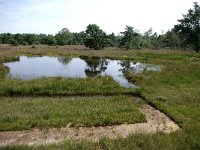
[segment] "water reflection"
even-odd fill
[[[4,63],[5,66],[9,67],[9,72],[7,76],[13,78],[17,78],[27,80],[44,77],[57,77],[80,78],[91,77],[102,76],[106,76],[104,75],[110,76],[117,82],[122,86],[128,88],[136,86],[130,83],[129,83],[127,79],[124,77],[124,73],[127,69],[131,70],[136,73],[140,73],[145,70],[160,71],[160,67],[155,65],[138,63],[130,61],[120,60],[113,60],[102,58],[89,58],[85,57],[79,58],[54,57],[42,56],[44,57],[31,57],[21,56],[19,61],[14,62]]]
[[[64,65],[70,64],[69,63],[72,59],[73,58],[63,57],[58,57],[57,60]]]
[[[108,62],[108,60],[103,58],[94,57],[86,58],[82,57],[81,59],[85,61],[87,65],[88,66],[84,69],[86,70],[84,71],[87,77],[93,77],[103,74],[107,68]]]
[[[122,69],[123,74],[126,70],[127,70],[131,68],[131,62],[128,60],[121,60],[119,64],[121,65]],[[136,63],[134,62],[133,62],[134,64]]]

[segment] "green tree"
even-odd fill
[[[37,40],[37,36],[34,34],[24,34],[24,38],[25,42],[26,42],[30,45],[34,44]]]
[[[23,35],[18,33],[14,35],[14,38],[18,44],[22,44],[24,40],[23,37]]]
[[[152,37],[153,31],[151,27],[149,30],[145,32],[143,38],[142,43],[142,47],[147,48],[152,48]]]
[[[2,43],[5,44],[11,44],[11,40],[13,39],[13,35],[9,33],[3,33],[2,36]]]
[[[47,35],[46,39],[46,43],[44,44],[52,45],[56,45],[57,43],[57,42],[54,36],[52,35]]]
[[[73,33],[73,44],[76,45],[84,45],[84,41],[86,36],[84,31],[82,31],[78,33]]]
[[[47,44],[47,35],[45,34],[40,34],[38,35],[40,43],[43,44]]]
[[[95,24],[89,24],[86,29],[85,34],[86,32],[86,38],[84,42],[84,45],[87,47],[92,48],[97,50],[104,49],[108,44],[109,46],[109,41],[107,36],[105,32],[99,28],[100,27]]]
[[[2,37],[3,37],[1,33],[0,35],[0,44],[2,44]]]
[[[182,40],[185,40],[181,43],[187,44],[185,45],[191,46],[193,47],[195,51],[199,52],[200,36],[200,7],[197,2],[194,2],[194,4],[193,9],[189,9],[187,14],[185,15],[183,15],[183,19],[178,20],[179,24],[175,25],[174,30],[176,32],[182,36],[183,36]]]
[[[120,36],[117,35],[116,37],[114,33],[112,33],[108,35],[109,43],[111,47],[119,47],[119,44]]]
[[[141,35],[137,32],[139,31],[134,30],[134,28],[130,26],[126,26],[125,30],[126,31],[122,32],[121,31],[122,37],[120,41],[120,45],[119,43],[120,48],[126,48],[128,50],[134,48],[140,48],[142,39],[141,40]]]
[[[177,34],[173,31],[168,31],[165,35],[165,40],[164,40],[166,47],[170,47],[170,49],[174,49],[179,47],[180,45],[180,40]]]
[[[14,38],[10,40],[10,44],[13,46],[18,46],[18,44],[17,40],[15,40]]]
[[[165,40],[165,34],[162,34],[158,35],[156,31],[151,37],[151,40],[152,48],[157,49],[163,48],[166,47],[164,40]]]
[[[59,34],[56,34],[55,38],[56,38],[58,45],[71,45],[73,42],[73,35],[67,28],[63,28],[62,30],[57,33]]]

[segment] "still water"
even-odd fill
[[[110,76],[117,82],[122,86],[128,88],[136,86],[130,83],[129,83],[127,79],[123,76],[125,70],[129,69],[136,73],[140,73],[145,70],[158,71],[162,69],[158,66],[136,62],[121,60],[114,60],[103,58],[88,58],[84,57],[78,58],[56,57],[42,56],[44,57],[34,57],[20,56],[19,61],[4,63],[5,66],[9,67],[9,72],[7,77],[16,78],[25,80],[29,80],[38,78],[47,77],[58,77],[77,78],[81,78],[101,76],[106,76],[104,75]]]

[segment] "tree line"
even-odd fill
[[[96,24],[89,24],[86,28],[86,30],[78,33],[71,32],[66,28],[64,28],[55,35],[37,34],[19,34],[4,33],[0,34],[0,44],[12,44],[13,46],[22,45],[33,45],[37,44],[58,45],[84,45],[87,47],[98,50],[107,47],[117,47],[128,50],[131,49],[149,48],[153,48],[160,49],[158,48],[179,49],[192,49],[199,52],[200,38],[200,7],[198,3],[194,2],[193,8],[188,10],[188,12],[185,16],[184,14],[182,19],[178,20],[178,24],[177,24],[170,30],[165,33],[159,34],[155,33],[151,28],[143,34],[136,29],[130,26],[126,26],[123,32],[120,32],[120,34],[116,35],[114,33],[108,34],[104,31]]]

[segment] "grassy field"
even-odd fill
[[[106,98],[98,97],[73,97],[69,98],[59,97],[51,98],[47,97],[43,97],[31,98],[32,97],[20,98],[14,97],[10,98],[6,97],[1,99],[0,104],[2,108],[0,111],[0,131],[14,130],[18,130],[36,128],[62,127],[64,127],[69,123],[73,126],[102,126],[126,123],[134,123],[145,122],[145,116],[137,110],[139,103],[135,103],[133,98],[125,96],[115,96],[113,97],[104,97]]]
[[[138,95],[142,95],[146,102],[150,103],[170,116],[182,127],[182,130],[168,135],[161,133],[150,135],[132,135],[125,139],[114,139],[116,140],[103,139],[98,143],[92,143],[84,141],[80,142],[73,142],[67,141],[57,145],[52,145],[36,147],[17,146],[15,147],[7,147],[4,149],[121,149],[167,149],[165,150],[173,149],[177,150],[200,149],[200,95],[200,54],[194,53],[190,51],[151,50],[132,50],[130,51],[114,50],[95,51],[73,47],[60,47],[36,46],[35,50],[29,47],[10,47],[0,50],[0,60],[1,62],[12,60],[15,56],[26,55],[31,55],[70,56],[91,56],[108,57],[133,60],[143,62],[165,66],[161,72],[156,72],[146,71],[140,74],[134,74],[130,72],[126,72],[126,76],[130,81],[135,83],[142,88],[137,90]],[[4,95],[10,95],[7,89],[11,88],[16,89],[15,84],[16,86],[20,83],[19,88],[22,93],[24,92],[23,86],[30,89],[35,84],[30,82],[36,82],[38,81],[33,81],[21,83],[23,81],[12,81],[1,76],[1,80],[7,80],[0,83],[1,87],[0,92]],[[108,86],[117,93],[126,90],[122,89],[116,85],[109,82],[105,82],[101,85],[103,89]],[[96,89],[90,88],[92,87],[92,81],[87,81],[91,83],[87,88],[92,90],[87,93],[85,89],[84,89],[87,94],[96,90],[96,94],[105,94],[104,92],[100,92]],[[5,98],[1,98],[2,103],[8,100],[12,101],[19,98]],[[0,64],[0,70],[5,74],[8,70]],[[85,81],[74,80],[73,82],[80,86],[79,82],[83,82]],[[78,93],[73,83],[71,88]],[[42,93],[47,93],[47,88]],[[100,78],[99,81],[104,80],[104,78]],[[26,101],[25,97],[21,102]],[[41,82],[41,86],[46,85]],[[63,79],[52,79],[54,80],[61,80]],[[44,83],[48,83],[45,80]],[[109,88],[105,88],[106,91]],[[58,91],[62,91],[59,88]],[[27,93],[28,96],[31,93]],[[20,103],[19,101],[14,103]],[[53,80],[51,79],[45,79],[48,80]],[[116,103],[116,108],[118,107]]]
[[[2,79],[0,85],[0,95],[9,96],[17,95],[20,96],[28,96],[26,95],[39,96],[43,95],[47,96],[58,95],[62,96],[73,95],[108,95],[129,94],[137,94],[137,90],[129,89],[125,89],[121,87],[110,77],[101,77],[93,78],[77,79],[73,78],[69,79],[58,77],[56,78],[45,78],[32,80],[28,81],[22,80],[7,79]]]

